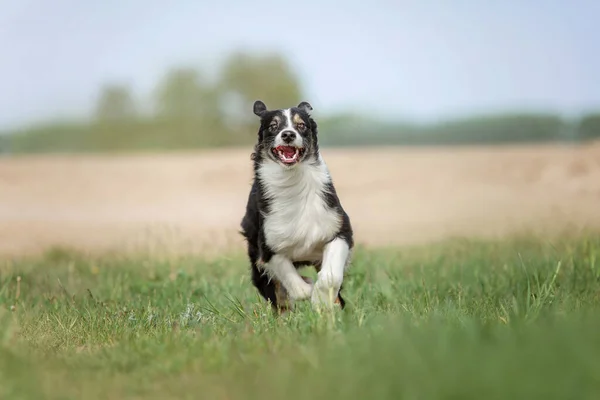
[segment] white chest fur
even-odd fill
[[[328,169],[322,161],[318,166],[303,163],[292,169],[286,170],[274,162],[268,162],[261,166],[260,172],[266,196],[270,199],[270,212],[264,216],[264,231],[267,245],[277,253],[284,255],[295,261],[305,260],[310,261],[315,261],[321,258],[324,244],[333,238],[341,226],[341,219],[339,215],[328,207],[322,197],[322,193],[326,185],[330,181]]]

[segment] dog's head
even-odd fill
[[[318,150],[317,135],[317,125],[311,116],[312,106],[307,102],[302,102],[296,107],[284,109],[268,110],[265,104],[258,99],[254,104],[253,111],[260,119],[260,125],[255,156],[264,159],[271,159],[286,168],[291,168],[306,160],[314,158]]]

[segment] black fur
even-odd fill
[[[275,110],[269,111],[262,102],[258,101],[254,103],[253,112],[260,117],[260,125],[258,130],[257,139],[252,155],[254,176],[246,207],[245,214],[241,222],[241,233],[247,241],[247,252],[251,265],[251,274],[253,284],[263,298],[270,302],[276,310],[279,306],[276,291],[276,282],[261,270],[261,264],[268,263],[274,254],[273,250],[266,244],[265,233],[263,229],[264,215],[268,215],[270,208],[270,202],[262,190],[261,177],[258,172],[261,162],[267,157],[275,158],[271,152],[271,148],[276,135],[287,128],[282,122],[283,110]],[[316,121],[309,115],[313,108],[308,102],[302,102],[296,107],[291,109],[292,113],[297,114],[301,117],[306,127],[305,131],[300,131],[305,143],[305,150],[300,162],[319,163],[318,127]],[[342,225],[336,235],[330,239],[341,238],[347,242],[351,250],[354,245],[353,232],[349,217],[343,208],[331,180],[325,187],[321,195],[326,205],[342,217]],[[296,268],[313,265],[316,269],[320,270],[320,262],[314,262],[303,260],[291,260]],[[338,297],[342,308],[346,307],[345,302],[340,293]],[[273,121],[279,121],[278,126],[272,125]]]

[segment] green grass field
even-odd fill
[[[276,319],[250,285],[244,255],[214,260],[108,256],[96,259],[56,250],[37,260],[13,260],[0,263],[0,399],[167,399],[171,398],[212,399],[600,399],[600,235],[582,238],[546,241],[517,239],[495,242],[454,241],[422,247],[373,251],[359,248],[345,282],[345,297],[349,305],[345,311],[319,315],[311,310],[309,303],[302,303],[294,313]]]

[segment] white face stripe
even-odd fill
[[[295,129],[292,119],[291,110],[290,108],[283,110],[283,114],[286,121],[286,130],[290,130],[298,134],[300,133]]]
[[[303,139],[301,135],[295,127],[292,120],[291,109],[283,109],[282,111],[285,124],[283,124],[284,128],[282,131],[290,131],[296,133],[296,139],[290,145],[298,147],[303,147]],[[281,138],[281,132],[275,137],[275,146],[286,145]]]

